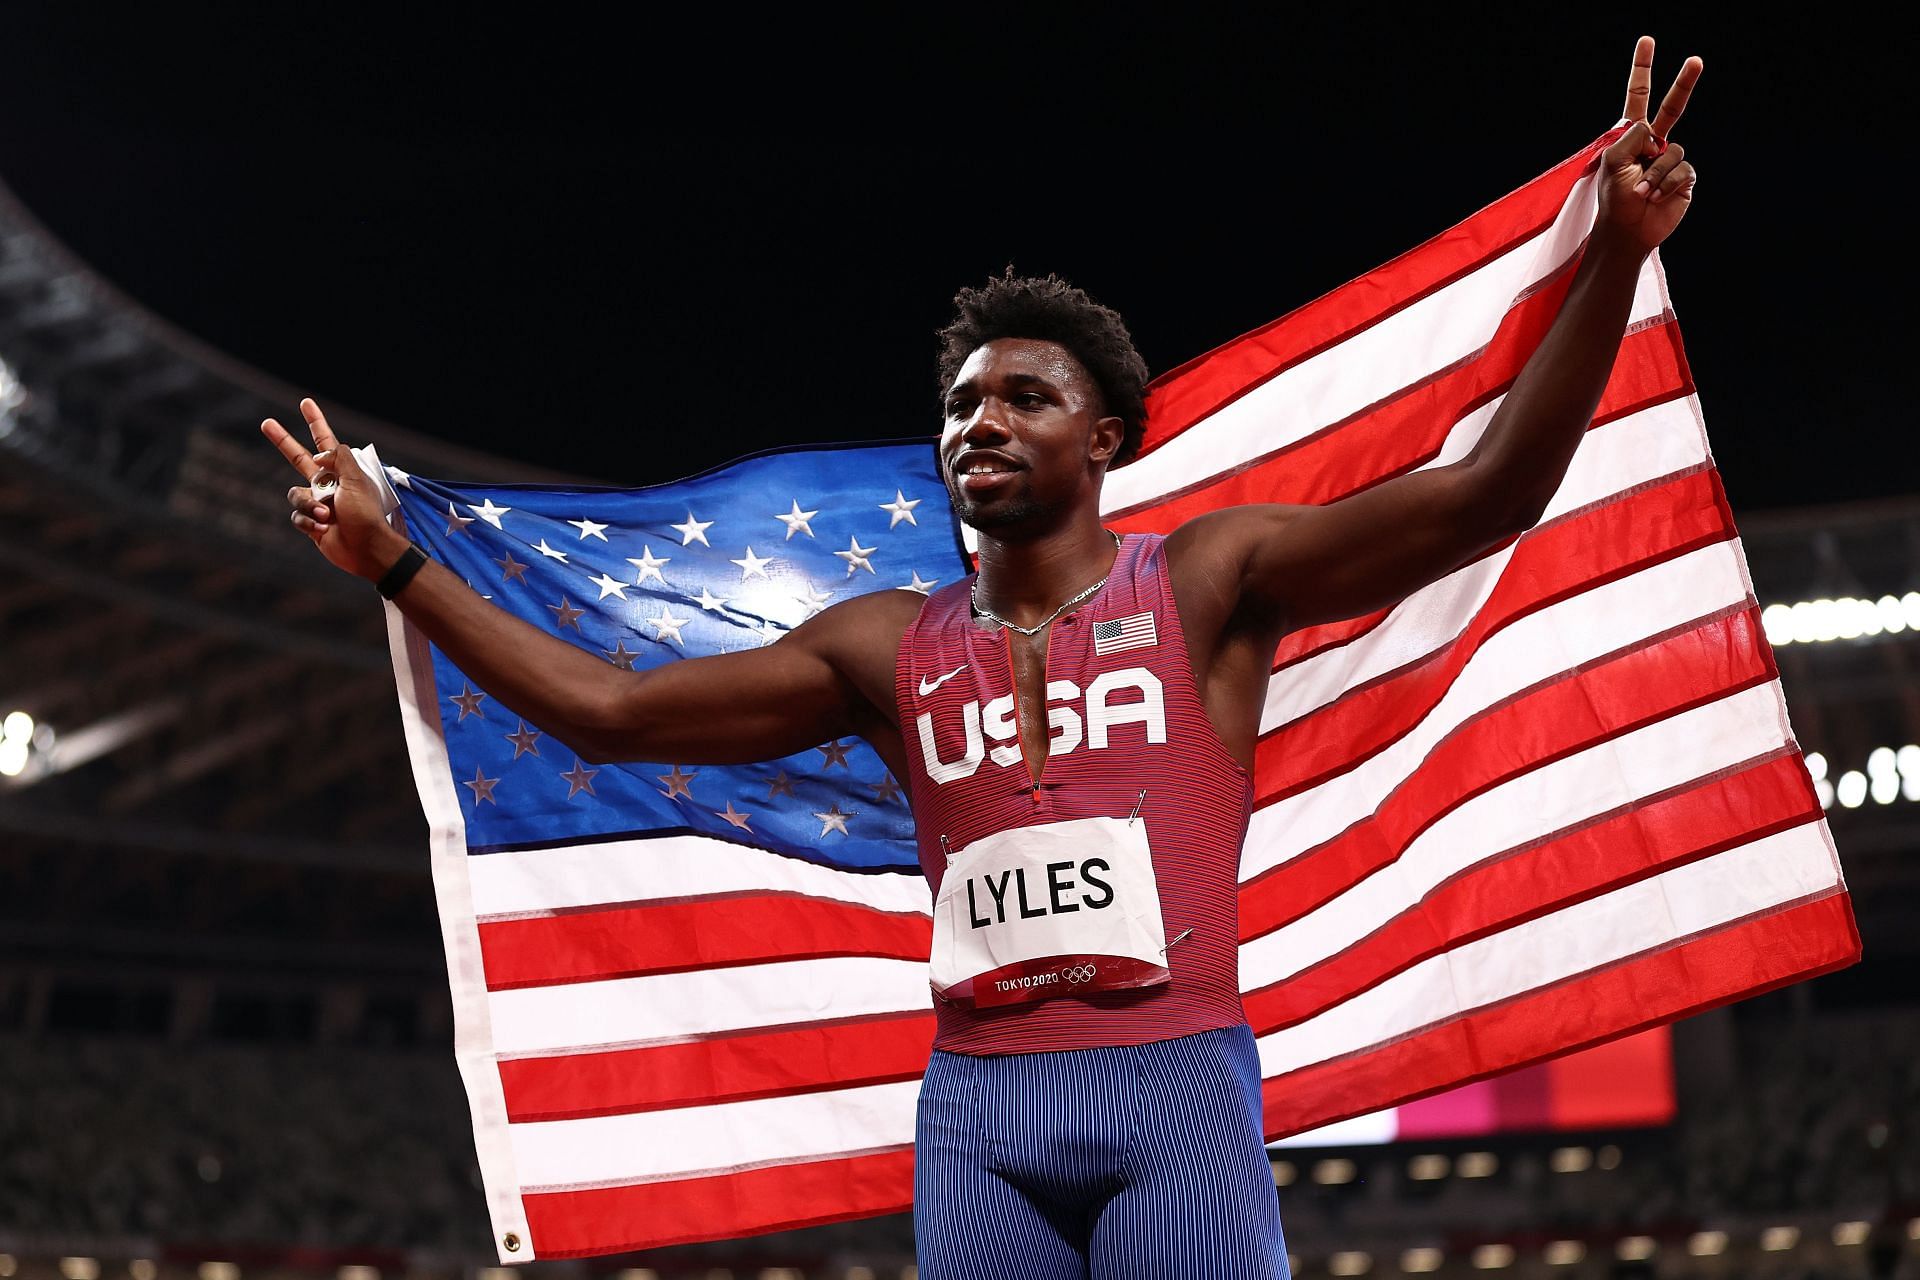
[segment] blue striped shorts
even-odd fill
[[[914,1221],[920,1280],[1085,1280],[1092,1278],[1286,1280],[1288,1271],[1276,1191],[1262,1137],[1259,1063],[1251,1030],[1241,1025],[1135,1046],[987,1056],[934,1052],[925,1076],[917,1114]]]

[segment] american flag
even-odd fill
[[[1093,643],[1096,656],[1127,650],[1157,646],[1157,634],[1153,615],[1150,611],[1125,617],[1096,622],[1093,627]]]
[[[1611,382],[1561,488],[1537,526],[1387,610],[1289,635],[1277,651],[1256,754],[1256,802],[1241,869],[1241,984],[1264,1066],[1266,1127],[1276,1139],[1382,1109],[1852,963],[1859,945],[1834,847],[1791,729],[1743,555],[1711,456],[1658,257],[1648,259]],[[502,1261],[604,1253],[898,1211],[910,1205],[913,1107],[931,1036],[928,891],[917,875],[902,789],[864,745],[847,740],[749,768],[584,764],[472,685],[389,607],[389,632],[415,776],[433,832],[433,865],[481,1169]],[[1595,163],[1619,125],[1549,172],[1399,259],[1157,380],[1142,458],[1107,477],[1104,513],[1115,530],[1168,530],[1201,511],[1243,502],[1327,503],[1390,476],[1459,459],[1476,440],[1561,305],[1595,212]],[[926,590],[967,572],[929,442],[770,454],[673,486],[627,491],[457,486],[387,471],[414,538],[500,606],[623,667],[766,643],[816,610],[859,590]]]

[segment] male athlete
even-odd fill
[[[1273,653],[1286,631],[1390,605],[1536,522],[1559,484],[1609,378],[1644,258],[1684,217],[1696,175],[1678,146],[1664,145],[1703,67],[1689,58],[1649,126],[1652,38],[1638,41],[1624,113],[1633,126],[1603,154],[1597,217],[1564,306],[1477,444],[1460,461],[1398,477],[1324,507],[1256,505],[1214,511],[1163,535],[1115,536],[1099,520],[1101,480],[1139,448],[1146,370],[1118,316],[1060,280],[1004,277],[959,294],[940,364],[945,422],[937,453],[956,513],[979,533],[978,574],[928,597],[882,590],[835,605],[763,648],[626,672],[496,609],[386,525],[370,481],[349,464],[314,401],[301,403],[317,452],[311,455],[271,418],[262,429],[309,483],[289,491],[293,520],[334,564],[380,584],[411,622],[484,690],[589,761],[751,762],[857,733],[909,787],[921,861],[935,894],[932,975],[938,1029],[917,1118],[915,1220],[920,1273],[927,1280],[1286,1276],[1285,1246],[1262,1137],[1259,1065],[1237,986],[1237,864],[1250,813],[1251,761]],[[315,498],[313,479],[337,469],[338,492]]]

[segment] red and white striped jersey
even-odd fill
[[[1143,1043],[1245,1022],[1237,977],[1239,856],[1251,809],[1252,781],[1217,735],[1200,697],[1167,573],[1163,534],[1126,536],[1104,587],[1051,625],[1045,667],[1050,750],[1037,787],[1019,746],[1009,632],[976,621],[969,610],[971,577],[935,592],[900,641],[896,687],[921,864],[937,897],[946,871],[946,853],[992,833],[1080,818],[1138,816],[1146,825],[1164,922],[1170,980],[1162,985],[984,1009],[939,1003],[935,1047],[959,1053],[1010,1053]]]

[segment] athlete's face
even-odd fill
[[[971,354],[946,392],[939,456],[950,497],[963,522],[1002,537],[1040,536],[1082,503],[1097,503],[1100,482],[1122,439],[1121,419],[1104,415],[1100,390],[1078,360],[1062,345],[1050,341],[1007,338],[985,343]]]

